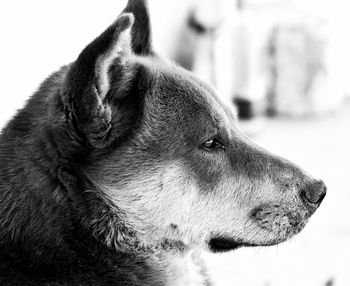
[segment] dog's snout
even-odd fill
[[[314,181],[314,182],[307,184],[300,194],[302,199],[307,205],[311,205],[313,207],[317,207],[320,205],[326,194],[326,190],[327,190],[326,186],[323,181]]]

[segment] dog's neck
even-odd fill
[[[97,241],[91,229],[77,222],[70,221],[70,214],[65,212],[60,206],[60,200],[68,200],[64,195],[65,191],[62,186],[53,185],[48,181],[43,187],[45,194],[51,194],[50,199],[46,197],[47,201],[41,201],[43,197],[33,195],[40,191],[22,190],[25,201],[30,198],[39,209],[31,211],[36,212],[40,211],[41,205],[46,207],[46,211],[35,215],[28,213],[29,210],[24,208],[16,209],[16,213],[11,213],[16,221],[11,228],[3,228],[0,232],[2,239],[0,247],[0,263],[14,261],[12,265],[7,266],[3,264],[4,271],[10,271],[14,268],[28,268],[35,276],[42,277],[49,273],[53,275],[58,271],[62,273],[67,272],[67,279],[74,279],[88,274],[98,276],[104,273],[114,273],[125,264],[134,265],[135,272],[126,275],[125,281],[130,281],[129,285],[145,285],[196,286],[207,285],[205,276],[203,272],[203,265],[196,252],[190,251],[176,242],[164,241],[159,245],[142,248],[135,252],[123,252],[114,245],[106,245],[104,240]],[[65,222],[65,229],[54,229],[55,221],[50,221],[50,216]],[[95,269],[93,273],[88,272],[84,273],[85,266],[89,263],[99,266],[95,268],[104,269],[102,273]],[[56,231],[55,240],[50,236],[46,236],[45,232],[51,232]],[[132,233],[128,233],[128,240],[123,242],[133,243]],[[148,284],[142,279],[147,274],[151,279]],[[21,239],[15,230],[19,228],[22,233]],[[68,234],[70,241],[65,241],[64,233]],[[89,281],[79,280],[82,284]],[[77,257],[77,253],[85,255]],[[7,207],[11,210],[11,204]],[[116,276],[116,281],[120,279]],[[158,281],[156,285],[154,281]]]

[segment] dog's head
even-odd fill
[[[110,27],[83,50],[76,61],[70,65],[66,73],[60,99],[65,113],[65,123],[88,151],[85,158],[80,159],[80,167],[91,188],[85,195],[93,194],[101,200],[96,202],[94,219],[89,224],[97,236],[102,236],[106,242],[121,247],[124,242],[153,246],[171,243],[185,247],[201,247],[215,251],[224,251],[247,245],[270,245],[284,241],[300,231],[320,204],[326,192],[324,184],[312,178],[299,168],[288,161],[270,153],[251,142],[237,127],[237,119],[234,111],[222,103],[214,89],[191,73],[156,55],[152,50],[148,12],[144,1],[130,0],[124,11]]]

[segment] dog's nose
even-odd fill
[[[317,207],[320,205],[326,194],[326,190],[327,190],[326,186],[323,181],[319,180],[321,181],[315,181],[306,185],[306,187],[301,191],[300,195],[305,204],[310,205],[313,207]]]

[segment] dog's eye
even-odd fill
[[[212,138],[208,140],[201,145],[203,148],[209,151],[211,151],[219,148],[224,149],[225,149],[225,147],[219,140],[215,138]]]

